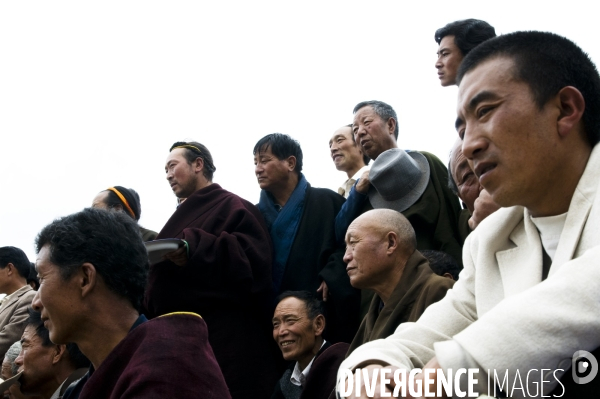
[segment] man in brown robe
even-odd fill
[[[89,208],[80,212],[56,220],[42,230],[36,240],[38,256],[36,266],[41,284],[31,305],[39,312],[53,344],[75,343],[92,364],[88,373],[64,394],[64,399],[85,398],[112,399],[143,398],[231,398],[207,338],[206,324],[200,316],[190,313],[171,314],[148,321],[139,311],[148,274],[148,255],[139,233],[139,227],[133,219],[120,212]]]
[[[270,337],[270,315],[272,247],[267,227],[259,210],[252,204],[212,182],[215,167],[210,153],[206,147],[196,142],[176,142],[171,148],[165,167],[167,181],[178,198],[185,198],[160,232],[156,239],[177,238],[184,239],[187,245],[165,256],[166,260],[151,266],[148,285],[144,301],[145,313],[151,318],[168,313],[185,311],[200,314],[207,324],[209,340],[233,398],[263,398],[269,396],[278,377],[275,367],[275,353]]]
[[[416,239],[414,230],[406,218],[399,212],[387,209],[378,209],[366,212],[355,220],[348,229],[346,236],[346,252],[344,257],[351,283],[355,288],[372,289],[375,293],[371,305],[349,349],[349,353],[364,343],[391,335],[400,324],[407,321],[416,321],[429,305],[440,300],[454,284],[453,280],[439,276],[432,271],[427,260],[416,249]]]

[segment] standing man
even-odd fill
[[[384,208],[393,209],[400,212],[409,220],[415,231],[417,239],[417,249],[422,250],[429,249],[447,252],[460,262],[462,253],[462,243],[458,230],[458,219],[460,207],[457,197],[448,188],[446,167],[436,156],[425,152],[399,150],[397,142],[399,132],[396,113],[391,106],[380,101],[366,101],[357,104],[354,110],[353,130],[356,141],[361,147],[364,154],[374,161],[368,174],[365,173],[352,189],[348,198],[336,218],[336,236],[339,242],[343,242],[347,228],[356,217],[367,210],[375,208]]]
[[[321,292],[327,304],[329,322],[328,339],[334,342],[340,341],[351,342],[359,323],[358,311],[359,301],[359,292],[350,285],[343,261],[343,249],[335,243],[334,220],[344,201],[343,197],[328,189],[311,187],[302,173],[303,156],[299,143],[287,135],[275,133],[266,136],[259,140],[253,150],[256,176],[261,190],[260,201],[258,206],[267,223],[274,246],[275,256],[273,271],[273,286],[276,294],[289,290],[300,291]]]
[[[29,315],[24,333],[21,339],[22,349],[20,355],[15,359],[15,363],[23,373],[19,379],[21,392],[26,395],[47,399],[59,399],[63,397],[64,393],[69,385],[83,376],[88,370],[90,363],[74,343],[56,345],[51,342],[48,329],[46,328],[39,312],[29,309]]]
[[[368,165],[370,160],[367,156],[363,154],[360,148],[355,141],[352,132],[352,124],[341,127],[335,131],[329,142],[330,153],[337,170],[345,172],[348,178],[338,189],[338,193],[348,199],[352,187],[363,173],[369,170]]]
[[[568,39],[546,32],[515,32],[488,41],[472,51],[463,61],[458,76],[459,89],[456,128],[463,141],[463,149],[481,183],[501,209],[486,218],[465,242],[464,269],[459,280],[445,298],[430,307],[417,322],[401,326],[386,340],[365,344],[346,359],[341,368],[352,370],[359,365],[370,370],[393,366],[408,370],[423,367],[434,370],[430,378],[437,380],[435,373],[448,373],[448,369],[479,368],[479,392],[502,396],[548,396],[554,388],[554,397],[597,398],[600,377],[587,384],[574,383],[571,375],[580,373],[579,366],[573,373],[569,370],[581,351],[588,351],[598,358],[600,343],[600,228],[600,77],[595,66],[584,52]],[[487,370],[495,370],[511,383],[503,387],[487,386]]]
[[[437,53],[438,57],[435,67],[438,71],[438,76],[442,86],[450,86],[456,84],[456,76],[460,65],[464,57],[474,48],[486,40],[496,37],[495,30],[491,25],[484,21],[475,19],[467,19],[450,23],[435,31],[435,39],[439,46]]]
[[[23,333],[28,315],[27,309],[31,304],[36,292],[27,284],[27,280],[30,270],[30,263],[26,255],[21,249],[15,247],[7,246],[0,248],[0,294],[6,294],[0,306],[0,354],[3,359],[6,352],[14,342],[18,341]]]
[[[185,240],[185,246],[165,256],[167,260],[151,266],[145,300],[145,307],[150,317],[156,317],[166,313],[186,311],[200,314],[208,325],[209,339],[233,398],[264,398],[270,394],[278,376],[272,360],[272,343],[269,338],[270,325],[268,312],[271,289],[272,250],[267,228],[261,214],[255,206],[236,195],[225,190],[212,181],[215,168],[211,154],[205,146],[196,142],[177,142],[172,145],[165,164],[166,178],[176,196],[186,200],[181,203],[156,238],[179,238]]]
[[[58,345],[74,342],[92,364],[87,374],[65,393],[64,399],[84,398],[88,399],[171,398],[185,398],[204,397],[213,399],[230,397],[222,374],[209,344],[206,323],[199,315],[188,312],[180,312],[149,320],[139,311],[143,297],[148,273],[148,255],[135,221],[123,213],[99,209],[87,208],[82,211],[56,220],[42,229],[36,240],[38,256],[36,266],[41,284],[32,303],[33,308],[41,313],[41,318],[48,330],[50,340]]]

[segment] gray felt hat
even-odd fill
[[[369,178],[371,185],[368,194],[371,205],[376,209],[380,208],[393,209],[399,212],[404,211],[416,202],[424,192],[429,182],[430,172],[430,166],[424,155],[418,152],[394,148],[383,152],[379,155],[370,168]]]
[[[8,379],[3,381],[4,380],[0,379],[0,392],[4,392],[6,390],[12,385],[16,383],[17,383],[23,372],[22,371],[20,372],[14,376]]]

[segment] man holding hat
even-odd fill
[[[398,148],[397,141],[398,134],[397,117],[392,107],[380,101],[366,101],[358,104],[354,109],[353,133],[364,154],[374,161],[369,172],[364,174],[350,191],[350,195],[336,218],[336,238],[341,242],[344,238],[347,228],[356,217],[370,209],[386,208],[401,212],[410,222],[415,231],[417,240],[417,249],[422,250],[429,249],[443,251],[454,257],[460,263],[462,259],[462,248],[458,228],[458,218],[460,211],[458,199],[447,187],[447,170],[443,163],[435,156],[426,152],[406,151]]]

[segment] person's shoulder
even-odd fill
[[[346,199],[338,193],[332,190],[327,188],[313,187],[312,186],[307,188],[307,191],[311,196],[330,199],[335,202],[343,203]]]
[[[36,294],[36,291],[32,289],[29,285],[25,285],[25,286],[21,288],[19,293],[18,294],[19,301],[28,302],[26,301],[31,302]]]

